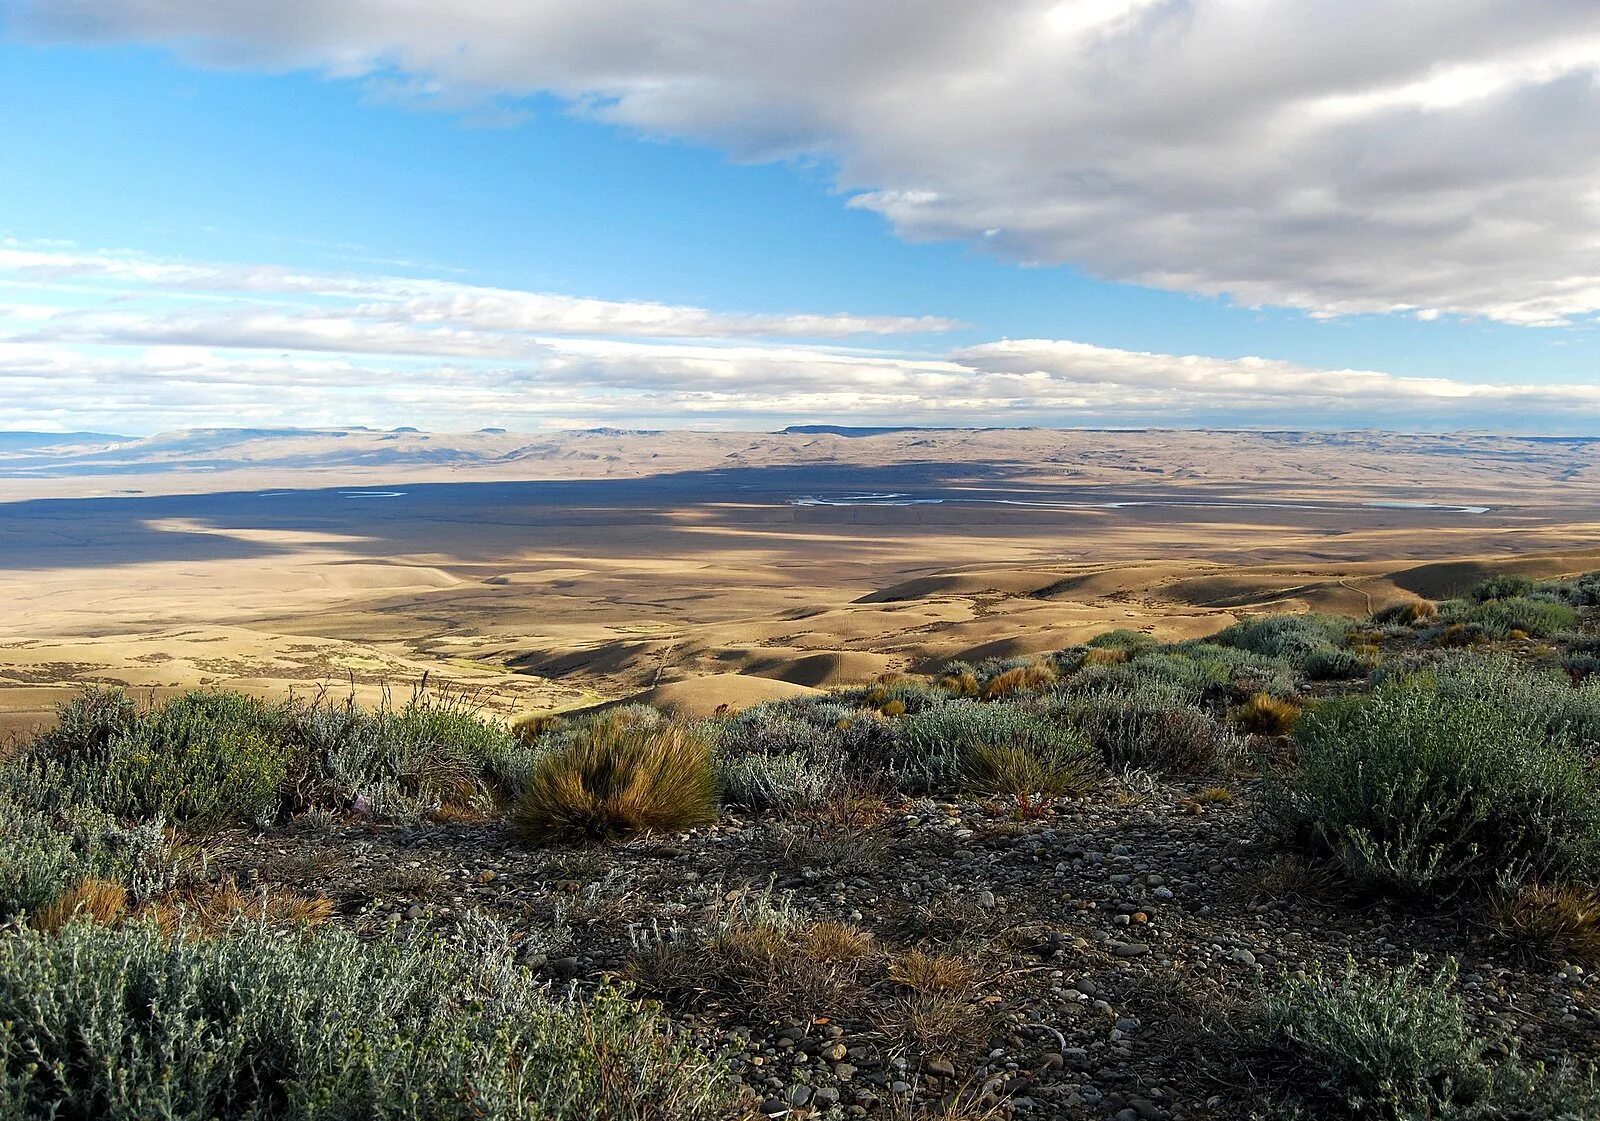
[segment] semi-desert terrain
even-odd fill
[[[567,708],[660,686],[675,705],[736,707],[792,686],[825,687],[950,659],[1051,651],[1116,626],[1174,639],[1210,633],[1249,613],[1314,609],[1361,613],[1406,595],[1447,596],[1494,567],[1551,575],[1600,565],[1600,440],[1347,433],[993,430],[791,430],[780,433],[581,431],[533,435],[494,431],[455,435],[348,430],[192,431],[147,438],[12,436],[0,453],[0,720],[11,731],[37,726],[77,684],[119,683],[160,696],[195,684],[223,684],[266,695],[329,686],[404,694],[422,679],[470,690],[503,715]]]

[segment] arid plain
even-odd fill
[[[267,694],[323,688],[406,695],[420,682],[468,690],[504,716],[581,705],[647,690],[659,704],[700,712],[952,659],[1055,649],[1115,626],[1177,639],[1211,632],[1247,613],[1317,609],[1360,613],[1410,594],[1446,596],[1492,569],[1548,576],[1600,567],[1600,440],[1417,435],[997,429],[754,433],[584,431],[531,435],[491,431],[461,435],[366,431],[190,432],[126,442],[87,437],[0,447],[0,730],[10,735],[38,725],[77,684],[112,681],[159,695],[206,682]]]

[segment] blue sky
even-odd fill
[[[39,6],[0,4],[0,237],[0,427],[153,429],[249,422],[536,426],[619,422],[753,428],[807,420],[1600,430],[1596,204],[1572,202],[1596,157],[1581,144],[1541,168],[1463,167],[1461,131],[1559,128],[1592,99],[1599,54],[1571,56],[1576,8],[1504,60],[1464,46],[1457,66],[1498,66],[1507,103],[1497,108],[1425,90],[1435,121],[1403,117],[1299,129],[1278,163],[1224,182],[1160,116],[1185,114],[1193,91],[1146,91],[1152,119],[1106,121],[1126,142],[1078,159],[1070,130],[1101,127],[1074,90],[1028,91],[1047,128],[993,141],[981,120],[940,132],[939,105],[867,126],[810,90],[849,84],[801,50],[782,65],[799,87],[733,66],[672,76],[692,94],[713,81],[735,91],[705,105],[663,98],[659,58],[631,85],[608,70],[677,25],[588,28],[568,55],[543,44],[471,67],[457,61],[505,30],[462,23],[454,55],[430,60],[424,48],[442,29],[376,22],[353,61],[347,23],[330,29],[338,50],[305,29],[217,23],[216,4],[149,26],[135,2],[87,5],[86,23],[53,23]],[[1352,64],[1316,93],[1315,110],[1413,88],[1451,61],[1417,56],[1380,80]],[[1301,161],[1326,149],[1328,181],[1345,174],[1352,147],[1382,173],[1328,192]],[[1248,163],[1269,140],[1218,135],[1215,160]],[[1397,146],[1420,127],[1443,136],[1435,167]],[[1272,119],[1311,114],[1304,91],[1289,91]],[[1497,214],[1528,180],[1551,191]],[[932,45],[909,60],[934,71],[947,56]],[[857,95],[863,106],[884,101],[877,75]],[[1073,194],[1096,177],[1117,180],[1116,191]],[[1225,86],[1213,93],[1219,117],[1239,103]],[[1554,107],[1551,75],[1578,82]],[[1305,198],[1338,195],[1307,222]],[[905,28],[866,27],[900,48]],[[1223,71],[1227,57],[1180,60]],[[319,323],[315,346],[293,326]],[[336,327],[355,315],[354,346]],[[295,283],[262,285],[263,269]]]

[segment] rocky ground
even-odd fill
[[[862,804],[807,820],[726,816],[711,829],[600,848],[526,849],[497,821],[398,826],[321,817],[265,833],[225,833],[207,846],[212,873],[332,899],[336,921],[371,933],[412,923],[448,923],[471,907],[491,911],[522,934],[522,957],[560,987],[628,978],[662,1001],[709,1053],[727,1053],[766,1116],[934,1115],[1186,1119],[1275,1116],[1280,1084],[1269,1057],[1252,1050],[1241,1032],[1256,996],[1287,974],[1318,964],[1460,960],[1460,989],[1475,1029],[1531,1060],[1600,1060],[1595,985],[1577,965],[1532,965],[1495,939],[1474,908],[1418,910],[1350,897],[1335,881],[1276,845],[1258,811],[1270,791],[1251,775],[1218,785],[1156,778],[1134,771],[1084,799],[1037,811],[994,802],[910,800]],[[834,920],[871,937],[842,969],[735,971],[703,940],[751,905],[785,900],[800,919],[781,939],[801,945],[806,922]],[[905,964],[912,949],[956,963],[951,977],[920,983]],[[674,962],[661,946],[688,948]]]

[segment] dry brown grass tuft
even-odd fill
[[[222,933],[239,921],[258,922],[273,928],[288,929],[318,925],[332,917],[333,901],[321,896],[305,896],[280,889],[268,889],[246,894],[230,879],[195,890],[150,901],[138,910],[137,917],[153,919],[162,930],[169,935],[182,932],[190,936],[208,936]]]
[[[944,953],[931,953],[914,949],[902,954],[891,963],[888,973],[889,979],[899,985],[919,993],[958,992],[970,992],[977,982],[979,975],[978,967],[964,958]]]
[[[1056,670],[1050,663],[1036,662],[1031,664],[1004,671],[988,681],[982,693],[984,699],[993,700],[1035,690],[1055,682],[1059,678]]]
[[[1301,705],[1261,692],[1252,695],[1245,703],[1234,710],[1232,716],[1234,723],[1247,732],[1263,735],[1276,736],[1286,735],[1292,732],[1302,712]]]
[[[965,670],[958,673],[948,675],[939,682],[940,686],[950,692],[963,697],[976,697],[980,689],[980,683],[975,673],[969,670]]]
[[[906,705],[904,701],[897,698],[884,703],[879,710],[882,715],[889,718],[896,718],[906,715]]]
[[[1327,866],[1320,863],[1311,863],[1293,854],[1283,854],[1276,857],[1261,869],[1256,878],[1256,892],[1260,897],[1273,900],[1325,900],[1334,892],[1335,878]]]
[[[901,1040],[902,1045],[926,1056],[950,1056],[972,1048],[989,1035],[997,1021],[993,1006],[982,1001],[981,971],[968,960],[952,955],[912,950],[900,955],[889,967],[889,979],[901,989],[882,1016],[883,1028]]]
[[[1525,957],[1546,962],[1566,962],[1592,967],[1600,960],[1600,895],[1591,889],[1575,886],[1550,886],[1530,885],[1494,907],[1492,917],[1501,936],[1512,948]]]
[[[567,747],[541,760],[510,817],[512,828],[531,845],[610,840],[656,831],[679,831],[715,822],[718,813],[719,793],[711,743],[701,730],[682,723],[651,730],[618,721],[600,722]]]
[[[1120,664],[1129,661],[1130,651],[1122,647],[1095,647],[1087,650],[1084,655],[1082,665],[1087,666]]]
[[[127,891],[122,885],[108,881],[89,878],[66,890],[32,916],[32,925],[38,930],[54,933],[70,922],[86,922],[103,925],[115,922],[127,913]]]

